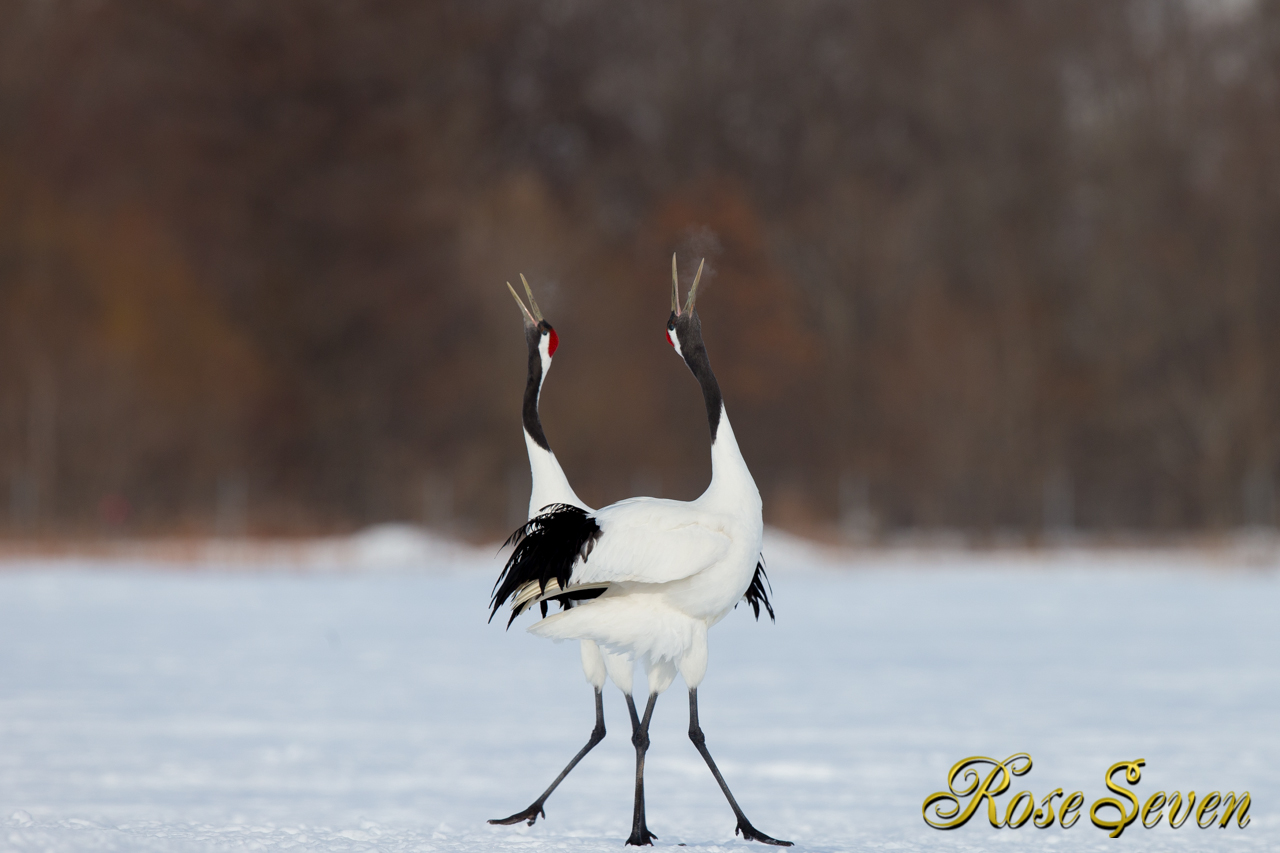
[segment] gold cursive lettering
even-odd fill
[[[1079,817],[1077,813],[1084,803],[1084,797],[1082,792],[1076,791],[1069,795],[1064,802],[1059,814],[1059,824],[1065,829],[1072,827],[1078,821]],[[1067,819],[1070,814],[1070,820]]]
[[[1042,829],[1049,827],[1053,824],[1055,817],[1052,802],[1054,798],[1063,796],[1063,792],[1061,788],[1057,788],[1043,799],[1041,804],[1041,808],[1037,809],[1033,821],[1033,825]]]
[[[1005,824],[999,817],[994,798],[1009,788],[1012,776],[1022,776],[1031,769],[1032,759],[1027,753],[1017,753],[1000,762],[985,756],[974,756],[955,763],[948,774],[948,791],[932,793],[924,802],[922,810],[925,822],[935,829],[954,829],[966,824],[984,800],[987,804],[988,820],[992,826],[998,828]],[[992,768],[983,779],[975,767],[990,764]],[[969,802],[961,810],[961,799],[972,796]],[[936,820],[931,819],[929,811],[932,806]]]
[[[1213,791],[1204,797],[1197,812],[1197,823],[1202,829],[1207,827],[1217,820],[1217,808],[1221,800],[1219,792]],[[1208,822],[1206,823],[1204,819],[1208,811]]]
[[[1111,830],[1110,837],[1115,838],[1120,836],[1125,828],[1134,821],[1139,812],[1138,799],[1131,791],[1116,783],[1112,777],[1117,773],[1124,771],[1125,780],[1132,784],[1139,782],[1141,777],[1141,767],[1146,764],[1143,758],[1135,761],[1119,762],[1111,766],[1104,777],[1107,789],[1123,797],[1132,804],[1132,812],[1127,812],[1123,804],[1117,798],[1105,798],[1095,801],[1090,810],[1090,817],[1093,824],[1099,828]],[[1111,820],[1099,816],[1099,811],[1105,808],[1115,808],[1118,813],[1117,819]]]
[[[1192,812],[1195,802],[1196,797],[1194,789],[1187,794],[1186,812],[1179,819],[1178,815],[1181,803],[1181,797],[1180,792],[1174,791],[1171,796],[1168,803],[1169,814],[1168,819],[1170,827],[1177,829],[1181,827]]]
[[[1006,810],[1004,822],[1008,827],[1016,829],[1022,827],[1031,819],[1034,809],[1034,796],[1028,791],[1022,791],[1015,795]],[[1024,797],[1026,801],[1024,811],[1017,818],[1013,817]]]
[[[1150,829],[1159,824],[1162,817],[1162,811],[1167,798],[1163,791],[1158,791],[1150,796],[1143,808],[1142,815],[1142,822],[1144,827]],[[1154,812],[1154,819],[1150,818]]]
[[[1251,802],[1250,794],[1246,790],[1237,802],[1233,791],[1228,793],[1222,802],[1223,814],[1218,827],[1225,828],[1238,806],[1238,828],[1244,828],[1251,820],[1247,815]]]
[[[986,805],[986,817],[992,827],[1018,829],[1030,824],[1043,830],[1057,821],[1064,830],[1076,825],[1086,804],[1083,792],[1076,791],[1064,796],[1062,787],[1053,790],[1036,805],[1035,794],[1028,790],[1018,791],[1002,810],[996,799],[1010,790],[1013,779],[1027,774],[1033,766],[1030,754],[1018,752],[1001,761],[985,756],[972,756],[954,764],[947,773],[948,789],[927,796],[921,810],[926,824],[937,829],[954,829],[966,825]],[[1142,803],[1133,787],[1141,782],[1145,758],[1113,763],[1103,776],[1106,787],[1113,796],[1098,799],[1087,809],[1092,825],[1108,831],[1111,838],[1119,838],[1127,828],[1139,820],[1143,828],[1155,828],[1167,817],[1170,828],[1179,829],[1192,817],[1201,829],[1217,826],[1224,829],[1234,819],[1241,830],[1250,824],[1251,793],[1243,791],[1238,799],[1233,791],[1223,795],[1214,790],[1198,800],[1194,790],[1188,791],[1185,800],[1180,791],[1156,791]],[[1061,800],[1055,816],[1055,800]]]

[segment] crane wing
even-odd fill
[[[665,583],[688,577],[720,561],[728,555],[732,543],[715,516],[694,510],[689,503],[651,498],[636,498],[617,503],[596,512],[593,516],[601,531],[592,548],[585,549],[574,564],[570,585],[622,582]]]
[[[534,602],[540,603],[545,613],[546,599],[565,597],[564,603],[596,596],[611,583],[666,583],[690,576],[726,558],[733,544],[717,516],[697,510],[689,503],[651,498],[637,498],[617,503],[591,514],[580,507],[564,504],[554,505],[515,531],[507,542],[515,547],[496,583],[491,597],[491,620],[503,603],[511,602],[513,619]]]

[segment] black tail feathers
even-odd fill
[[[543,512],[513,532],[504,544],[516,546],[496,583],[492,594],[490,622],[501,606],[514,598],[521,589],[531,582],[538,582],[540,592],[545,592],[549,582],[554,579],[562,590],[567,589],[574,564],[580,556],[585,561],[602,532],[599,525],[581,508],[566,504],[556,504],[543,508]],[[581,594],[569,592],[555,598],[565,607],[572,599],[598,596],[602,590],[586,590]],[[520,611],[513,610],[508,627]],[[539,603],[545,617],[546,601]]]
[[[769,599],[771,588],[765,571],[763,558],[761,554],[752,580],[744,596],[744,600],[751,606],[755,617],[759,621],[761,605],[767,610],[770,620],[776,622],[774,610]]]

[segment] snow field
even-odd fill
[[[629,831],[633,757],[624,705],[612,686],[605,697],[609,734],[548,801],[547,819],[530,828],[484,824],[525,807],[584,743],[592,725],[592,692],[581,676],[576,644],[551,644],[525,634],[526,616],[509,631],[485,623],[488,592],[501,564],[491,553],[453,550],[410,572],[225,571],[107,562],[9,562],[0,567],[0,851],[477,851],[618,850]],[[755,826],[804,850],[1280,850],[1280,578],[1273,569],[1226,568],[1194,555],[983,555],[938,553],[863,555],[852,568],[837,557],[780,540],[766,547],[779,623],[754,623],[745,604],[711,632],[711,662],[699,703],[709,748]],[[943,788],[950,765],[971,754],[1002,758],[1029,751],[1035,766],[1010,791],[1083,790],[1087,804],[1107,795],[1102,774],[1118,760],[1146,759],[1139,797],[1159,790],[1252,792],[1252,822],[1246,829],[1131,828],[1114,841],[1083,818],[1071,829],[994,829],[981,817],[950,833],[929,829],[920,816],[924,797]],[[649,824],[662,848],[765,849],[733,837],[733,816],[687,736],[687,702],[679,681],[657,703],[646,773]]]

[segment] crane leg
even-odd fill
[[[639,846],[650,845],[657,837],[648,830],[645,815],[643,775],[645,756],[649,744],[648,729],[658,694],[650,693],[642,720],[638,715],[634,702],[630,694],[625,695],[632,722],[633,731],[632,742],[636,750],[636,782],[632,833],[625,843],[629,845]]]
[[[702,756],[727,799],[737,819],[735,834],[741,834],[745,840],[753,840],[771,845],[787,847],[792,846],[792,842],[775,839],[755,829],[741,810],[716,765],[705,744],[705,737],[699,725],[696,688],[689,689],[690,713],[689,737]]]
[[[544,803],[584,756],[594,748],[606,735],[601,688],[595,688],[596,723],[587,744],[579,751],[545,791],[525,810],[503,819],[491,819],[487,823],[498,825],[511,825],[524,821],[532,827],[539,815],[545,818]]]

